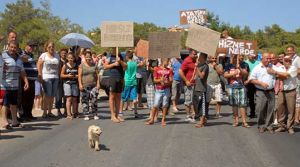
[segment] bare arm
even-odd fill
[[[43,65],[44,61],[40,59],[39,59],[37,63],[38,75],[38,79],[41,84],[42,82],[42,73]]]
[[[25,91],[28,90],[29,86],[28,80],[26,75],[25,71],[21,71],[20,75],[23,80],[25,84],[24,85],[24,89]]]
[[[83,67],[79,66],[78,71],[78,81],[80,90],[83,91],[82,77],[82,68]]]
[[[66,69],[65,64],[62,68],[60,75],[61,78],[66,79],[64,78],[69,78],[69,75],[66,75],[65,72],[65,67]]]

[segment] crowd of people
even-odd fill
[[[216,118],[222,118],[222,104],[224,100],[224,96],[228,96],[229,105],[232,106],[233,120],[233,127],[240,126],[239,117],[242,121],[242,127],[249,128],[248,119],[258,117],[257,125],[260,133],[267,131],[271,133],[286,131],[290,134],[294,134],[294,126],[299,126],[300,112],[300,59],[292,45],[288,46],[285,53],[278,55],[266,52],[262,54],[262,60],[257,59],[257,55],[208,55],[199,51],[189,48],[189,55],[184,58],[177,54],[172,58],[162,58],[153,60],[135,56],[135,49],[128,49],[123,57],[114,47],[110,53],[97,54],[89,48],[82,48],[74,46],[56,51],[54,42],[50,41],[44,45],[44,52],[35,60],[34,56],[36,43],[28,41],[24,49],[20,49],[17,38],[17,32],[8,32],[7,42],[1,54],[0,63],[2,73],[0,97],[0,107],[2,111],[2,129],[11,129],[24,126],[21,122],[38,119],[31,114],[35,104],[43,110],[42,118],[64,117],[70,120],[81,117],[85,120],[100,119],[97,110],[97,102],[100,89],[107,89],[109,93],[109,107],[111,114],[111,121],[115,123],[125,122],[123,110],[133,110],[135,118],[139,118],[138,108],[148,108],[150,112],[146,125],[151,125],[158,121],[160,110],[162,116],[161,125],[166,126],[168,122],[166,118],[167,114],[174,115],[179,112],[178,105],[182,90],[184,94],[184,102],[186,114],[186,121],[194,123],[196,128],[204,127],[209,117],[209,105],[211,101],[215,101],[215,114]],[[142,104],[142,97],[145,92],[147,96],[147,105]],[[57,114],[52,114],[53,106],[58,110]],[[250,109],[248,116],[246,108]],[[273,124],[277,125],[275,130]]]

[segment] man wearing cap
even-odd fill
[[[295,113],[296,96],[297,80],[297,69],[296,67],[291,65],[292,61],[291,57],[287,56],[284,57],[283,65],[274,70],[272,69],[268,69],[268,72],[275,75],[280,79],[283,80],[283,90],[279,91],[278,94],[278,101],[277,99],[278,107],[278,124],[279,128],[274,131],[277,132],[282,132],[286,130],[287,129],[289,134],[294,134],[293,126]],[[285,123],[285,120],[287,120],[287,123]],[[286,119],[286,115],[288,116]]]
[[[26,45],[24,50],[22,54],[23,60],[23,64],[28,80],[29,85],[29,89],[26,90],[22,89],[22,93],[21,104],[23,110],[23,114],[21,114],[21,118],[26,121],[34,120],[36,119],[32,114],[32,110],[34,102],[35,94],[35,80],[37,80],[38,73],[37,71],[36,62],[34,59],[33,51],[37,44],[32,41],[28,41]],[[22,81],[21,86],[24,87],[24,82],[23,83]]]

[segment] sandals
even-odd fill
[[[231,125],[234,127],[238,127],[239,125],[239,123],[237,122],[235,122]]]
[[[56,118],[56,116],[52,113],[48,113],[48,117],[52,118]]]
[[[11,125],[11,127],[14,127],[25,128],[25,126],[19,123],[18,123],[14,125]]]
[[[111,118],[111,121],[115,123],[121,123],[119,122],[121,121],[116,118]]]
[[[71,120],[73,119],[73,116],[69,115],[66,117],[66,119]]]
[[[154,123],[154,121],[150,121],[150,120],[146,122],[145,125],[153,125]]]
[[[8,130],[13,129],[11,125],[7,124],[1,127],[5,130]]]
[[[204,127],[204,124],[202,123],[198,123],[194,126],[197,128],[201,128]]]
[[[244,122],[242,125],[242,127],[246,128],[250,128],[251,127],[248,123]]]

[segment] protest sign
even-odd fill
[[[216,49],[217,49],[220,37],[220,33],[212,30],[208,28],[201,26],[193,24],[192,24],[189,29],[187,40],[186,42],[186,46],[201,52],[205,53],[209,55],[215,55]]]
[[[207,11],[204,9],[198,9],[194,10],[187,10],[178,12],[180,13],[180,23],[181,25],[190,24],[198,24],[203,25],[207,23]]]
[[[101,47],[132,47],[134,46],[133,41],[133,23],[131,22],[110,22],[106,21],[108,22],[103,22],[101,25]]]
[[[151,32],[153,33],[149,33],[149,58],[153,59],[160,58],[170,58],[181,55],[180,54],[181,46],[180,40],[181,42],[181,33],[179,32]]]
[[[140,39],[138,43],[137,42],[136,51],[136,55],[144,58],[148,58],[149,54],[149,42],[145,40]]]
[[[218,50],[222,50],[226,49],[226,53],[227,53],[230,55],[234,54],[247,55],[255,55],[255,51],[257,47],[257,42],[255,41],[246,40],[234,39],[220,39],[218,46]]]

